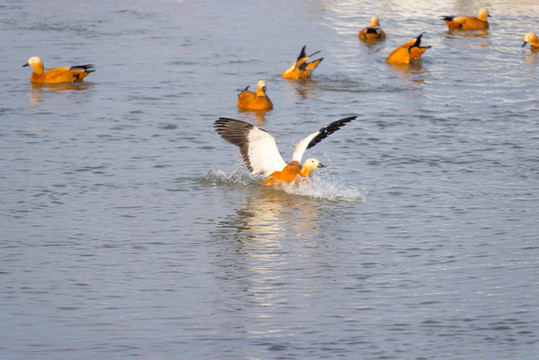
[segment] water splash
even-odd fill
[[[233,186],[251,186],[259,183],[262,179],[255,178],[245,169],[240,169],[236,170],[229,174],[221,170],[215,170],[211,169],[205,177],[201,179],[201,180],[204,185]]]
[[[333,201],[356,202],[366,203],[366,197],[357,187],[346,184],[327,173],[323,173],[310,177],[307,181],[283,185],[275,188],[276,191],[283,191],[289,194],[309,197],[324,200]],[[221,186],[239,186],[243,187],[258,186],[262,179],[261,177],[252,175],[244,169],[238,169],[229,174],[221,170],[210,170],[206,176],[202,179],[202,183],[206,185]]]
[[[344,184],[341,179],[337,179],[327,173],[323,173],[310,177],[308,181],[283,185],[281,188],[286,192],[291,194],[305,196],[332,201],[357,202],[366,203],[366,198],[356,186],[352,186],[348,184]]]

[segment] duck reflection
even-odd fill
[[[243,205],[232,214],[219,222],[211,234],[215,242],[216,254],[213,263],[216,269],[213,273],[218,281],[220,292],[230,303],[226,304],[219,303],[219,307],[230,307],[237,314],[254,306],[259,309],[258,316],[269,317],[275,306],[286,302],[291,293],[283,291],[291,271],[304,271],[316,265],[313,253],[318,247],[314,240],[322,229],[318,222],[321,211],[315,199],[289,194],[281,190],[270,188],[253,187]],[[245,322],[240,320],[238,326],[244,326]],[[267,313],[262,309],[268,309]]]
[[[385,49],[382,45],[385,41],[385,37],[384,39],[374,39],[376,40],[371,39],[367,39],[359,41],[360,45],[361,46],[367,50],[367,54],[375,54]]]
[[[402,75],[401,76],[400,80],[405,81],[410,81],[416,84],[425,84],[425,76],[426,70],[423,69],[421,61],[418,62],[414,62],[409,64],[388,64],[389,67],[394,71]]]
[[[533,70],[537,64],[538,63],[539,49],[535,50],[523,51],[524,58],[523,59],[525,65],[531,70]]]
[[[296,92],[300,100],[305,100],[315,98],[318,96],[318,85],[317,81],[310,78],[305,79],[293,80],[288,80],[284,83],[293,88]]]
[[[491,41],[489,39],[489,34],[488,30],[465,31],[453,30],[446,30],[444,34],[446,40],[454,40],[457,42],[447,42],[446,46],[456,49],[476,47],[486,48],[491,45]]]
[[[264,243],[293,239],[309,239],[316,235],[317,231],[316,221],[318,217],[319,209],[313,199],[291,194],[279,189],[260,187],[253,191],[247,202],[246,206],[237,210],[235,215],[226,219],[219,224],[218,231],[226,228],[226,236],[233,236],[234,240],[241,241],[248,239],[255,239]],[[229,233],[231,229],[235,230],[233,234]]]
[[[238,113],[242,115],[241,118],[254,124],[257,126],[264,126],[266,121],[266,111],[255,111],[242,109],[238,109]]]
[[[53,84],[35,83],[31,83],[31,87],[28,92],[30,103],[34,106],[38,105],[44,101],[44,97],[46,93],[51,92],[60,92],[79,91],[83,91],[88,89],[91,85],[91,83],[83,82],[75,82],[73,83],[61,83]]]

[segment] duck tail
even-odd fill
[[[70,67],[70,71],[73,70],[82,70],[87,73],[95,72],[94,65],[92,64],[87,64],[85,65],[78,65],[72,66]]]

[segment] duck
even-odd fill
[[[380,26],[379,19],[377,16],[373,16],[370,21],[369,26],[364,28],[360,30],[358,36],[360,40],[382,40],[386,38],[386,34],[385,33]]]
[[[397,65],[404,64],[408,64],[416,60],[419,60],[422,55],[427,49],[431,48],[431,46],[421,46],[421,39],[423,34],[421,34],[416,38],[411,40],[400,46],[390,53],[386,60],[388,63]]]
[[[295,63],[285,70],[281,75],[283,78],[290,79],[303,79],[310,78],[312,73],[320,63],[324,57],[308,62],[309,57],[311,57],[321,51],[317,51],[310,55],[307,55],[306,50],[306,45],[304,45]]]
[[[302,158],[306,150],[312,147],[357,117],[358,116],[350,116],[333,122],[310,134],[297,143],[290,162],[285,162],[279,151],[273,136],[265,130],[244,121],[222,117],[214,122],[214,127],[217,133],[225,140],[239,147],[240,152],[247,167],[253,175],[263,174],[264,179],[261,183],[262,186],[278,186],[307,180],[313,170],[325,167],[317,158],[309,158],[301,165]]]
[[[441,18],[447,25],[450,30],[485,30],[489,28],[489,24],[487,18],[491,16],[486,8],[483,8],[479,10],[477,17],[467,16],[441,16]]]
[[[68,83],[81,81],[89,74],[95,71],[92,64],[82,65],[77,65],[69,67],[55,67],[50,69],[45,72],[44,69],[44,65],[42,59],[36,56],[33,56],[28,59],[27,63],[22,66],[24,67],[29,66],[33,66],[33,72],[29,80],[34,83]]]
[[[269,110],[273,109],[273,104],[269,97],[267,96],[266,91],[266,83],[263,79],[257,82],[257,92],[250,91],[248,86],[238,94],[238,102],[237,104],[238,108],[246,110],[253,110],[257,111],[264,110]]]
[[[528,32],[530,33],[525,34],[524,38],[524,42],[521,47],[525,47],[529,42],[530,44],[530,50],[539,51],[539,40],[538,36],[534,33],[532,32]]]

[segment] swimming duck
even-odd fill
[[[266,93],[266,83],[264,80],[260,80],[257,84],[257,92],[250,91],[248,86],[242,91],[238,95],[238,101],[237,106],[242,109],[251,110],[269,110],[273,109],[273,105],[270,99]]]
[[[227,141],[239,147],[245,164],[252,174],[263,174],[265,178],[260,185],[270,186],[306,180],[314,169],[324,167],[316,158],[308,158],[302,166],[301,161],[305,151],[313,146],[357,117],[351,116],[333,122],[306,137],[296,145],[291,161],[286,163],[281,156],[273,136],[263,129],[243,121],[222,117],[215,121],[214,126],[218,134]]]
[[[309,63],[307,62],[310,57],[320,52],[317,51],[310,55],[307,55],[305,51],[306,47],[304,45],[295,63],[283,72],[281,76],[288,79],[302,79],[309,78],[314,70],[319,64],[323,59],[323,58],[316,59]]]
[[[447,25],[450,30],[485,30],[489,28],[489,24],[487,18],[491,16],[486,8],[483,8],[479,10],[477,17],[465,16],[442,16],[441,18]]]
[[[387,57],[386,62],[393,64],[408,64],[415,60],[419,60],[421,56],[425,51],[432,46],[426,46],[424,47],[420,46],[421,40],[423,34],[421,34],[415,39],[411,40],[397,48]]]
[[[539,40],[538,36],[534,33],[532,32],[528,32],[530,33],[525,34],[524,38],[524,42],[522,46],[523,47],[530,43],[530,50],[539,51]]]
[[[379,20],[377,16],[373,16],[370,21],[369,26],[364,28],[359,32],[358,36],[360,40],[374,40],[385,39],[386,37],[385,33],[380,26]]]
[[[93,65],[89,64],[85,65],[79,65],[68,67],[58,67],[52,68],[44,72],[44,67],[42,59],[36,56],[29,58],[27,63],[23,65],[23,67],[32,66],[33,70],[30,80],[35,83],[66,83],[82,81],[89,73],[94,72]]]

